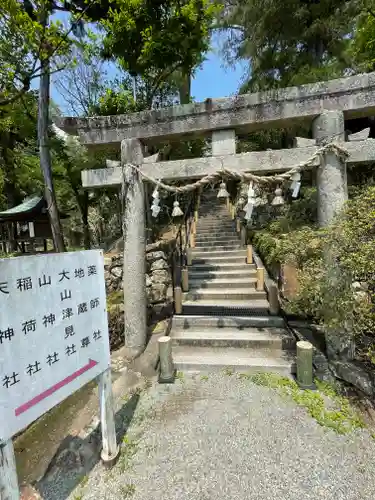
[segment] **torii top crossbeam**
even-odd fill
[[[184,105],[123,115],[100,117],[76,118],[71,117],[59,119],[56,124],[69,134],[79,135],[82,143],[87,145],[114,144],[119,143],[124,139],[138,138],[147,143],[187,136],[204,135],[214,130],[226,129],[234,129],[238,131],[250,131],[273,127],[287,127],[303,122],[309,122],[325,111],[333,110],[343,111],[346,119],[375,115],[375,73],[368,73],[329,81],[226,98],[207,100],[202,103]]]

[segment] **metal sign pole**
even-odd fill
[[[0,443],[0,500],[20,500],[20,495],[16,467],[13,443],[11,439],[7,441]]]
[[[119,447],[117,446],[115,424],[113,399],[111,377],[111,369],[109,368],[99,376],[99,394],[101,419],[102,439],[102,451],[101,456],[103,464],[107,467],[111,467],[116,461],[119,455]]]

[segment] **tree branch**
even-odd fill
[[[152,100],[154,96],[159,87],[163,80],[165,81],[167,78],[181,66],[182,66],[182,62],[179,62],[164,72],[161,73],[156,79],[151,89],[151,92]]]
[[[13,103],[14,102],[21,98],[24,94],[30,90],[30,80],[24,82],[23,87],[15,94],[12,97],[0,99],[0,106],[6,106]]]
[[[230,29],[240,31],[244,33],[245,32],[245,28],[243,26],[237,25],[230,25],[232,24],[225,25],[215,24],[217,25],[213,25],[208,29],[213,30],[217,30],[222,29],[222,30],[226,29]]]
[[[37,74],[42,68],[42,64],[37,68],[37,62],[38,58],[35,58],[33,66],[29,74],[22,79],[23,86],[16,94],[11,97],[4,99],[0,99],[0,107],[5,106],[11,104],[16,101],[21,97],[28,91],[30,90],[30,84],[32,80],[36,78],[41,76],[41,74]],[[89,9],[90,5],[89,3],[80,13],[76,21],[72,24],[70,28],[62,37],[59,42],[49,56],[50,60],[59,49],[63,43],[67,41],[68,37],[74,28],[74,24],[76,24],[81,20],[85,13]],[[42,42],[45,36],[45,31],[43,30],[42,38],[39,46],[38,53],[39,57],[42,46]],[[65,68],[61,68],[50,73],[52,74],[59,71]],[[65,11],[69,11],[66,8]],[[45,29],[45,25],[43,28]]]

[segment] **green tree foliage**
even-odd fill
[[[69,36],[75,24],[68,30],[65,29],[60,21],[49,20],[47,25],[44,21],[44,13],[51,13],[55,4],[49,0],[36,0],[32,2],[28,0],[2,0],[0,7],[0,105],[6,105],[18,99],[30,89],[31,81],[39,77],[42,69],[41,61],[54,55],[63,54],[67,52],[70,43]]]
[[[41,176],[38,163],[38,153],[36,131],[37,97],[34,92],[29,92],[24,94],[21,100],[13,102],[0,108],[0,177],[3,187],[2,192],[1,203],[3,207],[9,208],[22,201],[22,199],[32,191],[35,185],[35,190],[39,190],[41,183]]]
[[[351,46],[351,54],[357,71],[362,72],[374,71],[375,67],[375,2],[372,0],[367,3],[366,7],[362,13],[358,18],[356,28]]]
[[[249,60],[249,78],[242,91],[253,91],[323,80],[342,75],[352,65],[347,52],[355,25],[355,20],[361,9],[362,2],[355,0],[242,0],[228,3],[231,5],[224,10],[221,21],[223,26],[230,29],[232,33],[227,46],[228,52],[232,58]]]
[[[106,33],[104,40],[104,55],[109,58],[116,58],[124,70],[132,76],[139,76],[152,82],[151,93],[153,94],[175,71],[180,70],[183,75],[190,75],[192,69],[202,62],[202,57],[209,47],[209,28],[220,4],[206,0],[163,0],[159,1],[151,0],[116,0],[111,6],[105,19],[100,22]]]
[[[284,215],[260,231],[255,232],[252,238],[270,268],[285,263],[292,263],[297,266],[299,289],[297,295],[284,305],[288,312],[303,316],[323,324],[326,329],[351,332],[356,339],[358,357],[375,365],[375,266],[373,257],[375,252],[375,186],[370,186],[359,191],[348,203],[344,211],[328,228],[318,229],[314,223],[316,216],[316,199],[314,190],[309,190],[302,199],[285,208]],[[334,259],[337,271],[333,277],[330,267],[326,265],[327,247]]]
[[[135,100],[134,98],[133,79],[127,75],[124,78],[115,80],[110,87],[103,89],[102,94],[98,96],[97,104],[90,108],[90,114],[106,116],[111,115],[124,114],[169,106],[177,103],[177,88],[171,83],[167,81],[160,85],[156,93],[152,87],[152,81],[138,77],[135,81]]]

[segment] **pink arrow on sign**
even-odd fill
[[[71,382],[77,378],[90,369],[96,366],[99,362],[89,359],[89,362],[81,368],[61,381],[57,383],[45,391],[19,407],[15,411],[15,415],[18,416],[48,397],[58,390]]]

